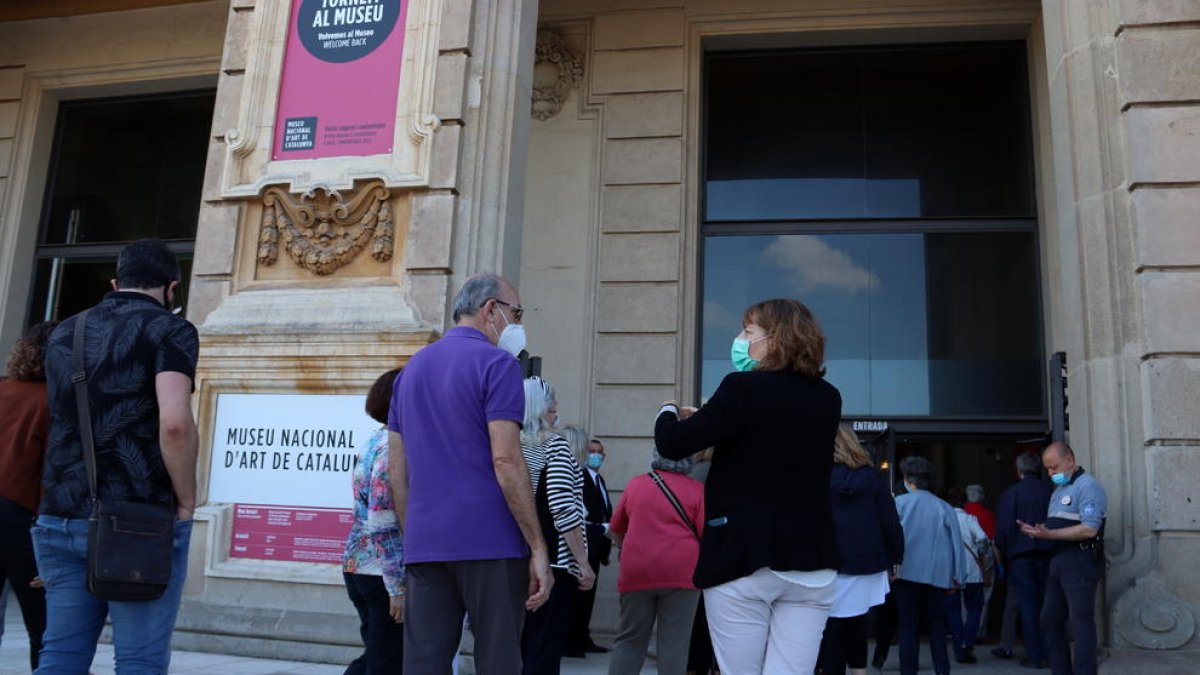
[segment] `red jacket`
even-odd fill
[[[671,588],[694,589],[692,579],[699,553],[699,542],[661,490],[646,473],[631,479],[613,515],[610,527],[612,533],[624,535],[619,557],[618,592]],[[660,470],[660,474],[702,536],[704,526],[704,485],[696,480],[680,474]]]
[[[989,540],[995,540],[995,519],[991,511],[982,504],[973,502],[969,502],[963,507],[966,512],[976,517]]]

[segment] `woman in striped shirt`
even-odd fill
[[[523,675],[558,675],[577,589],[586,590],[594,584],[595,576],[587,561],[585,538],[583,533],[584,511],[582,496],[582,472],[566,439],[554,431],[557,425],[557,402],[551,384],[538,376],[525,379],[525,417],[521,437],[522,450],[529,470],[543,532],[546,536],[555,582],[549,599],[540,609],[527,613],[522,639]]]

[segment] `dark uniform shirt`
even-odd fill
[[[90,407],[98,470],[98,498],[168,504],[175,498],[159,447],[159,413],[154,377],[161,372],[180,372],[194,379],[198,355],[198,334],[193,324],[172,314],[155,299],[139,292],[121,291],[110,293],[88,313],[84,347]],[[81,440],[72,371],[72,343],[78,315],[62,322],[52,334],[46,350],[46,370],[51,417],[49,438],[43,473],[44,493],[40,511],[44,514],[70,518],[86,518],[90,513],[88,481]]]

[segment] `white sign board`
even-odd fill
[[[357,458],[380,425],[364,412],[365,395],[251,394],[218,393],[211,456],[208,502],[339,508],[351,508],[353,504],[351,478]]]

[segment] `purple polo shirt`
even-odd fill
[[[415,353],[395,381],[387,428],[402,435],[406,455],[409,487],[404,542],[405,563],[517,558],[530,556],[529,549],[510,511],[495,476],[488,427],[490,421],[511,420],[521,425],[524,415],[524,389],[519,361],[490,343],[480,331],[462,326],[449,329],[443,338]]]

